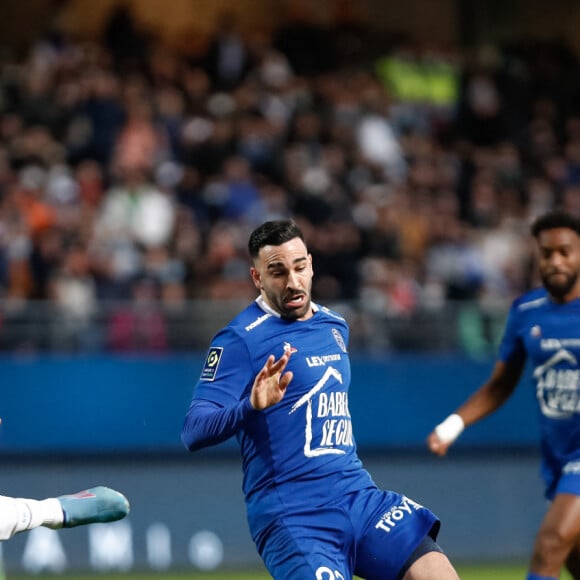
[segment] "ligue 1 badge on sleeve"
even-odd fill
[[[345,353],[347,352],[346,344],[345,343],[342,335],[338,329],[334,328],[332,328],[332,333],[337,343],[341,350]]]
[[[223,352],[223,347],[212,347],[209,351],[202,371],[200,379],[207,381],[212,381],[215,379],[220,360]]]

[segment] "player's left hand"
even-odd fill
[[[293,377],[293,373],[290,371],[284,372],[291,354],[288,350],[276,361],[274,354],[269,356],[264,366],[255,378],[250,397],[250,402],[254,409],[258,410],[262,410],[272,406],[281,401],[284,396],[287,387]]]
[[[441,456],[446,455],[448,450],[452,443],[452,441],[445,442],[441,440],[437,434],[433,430],[429,435],[427,439],[427,445],[430,451],[436,455]]]

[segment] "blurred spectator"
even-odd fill
[[[439,237],[427,252],[425,269],[431,280],[437,280],[443,287],[446,300],[474,300],[478,298],[482,289],[484,278],[481,253],[465,223],[451,217],[443,218]]]
[[[140,30],[135,19],[130,6],[122,3],[117,4],[104,28],[103,38],[105,45],[111,53],[115,63],[117,63],[121,69],[125,69],[124,65],[133,64],[146,58],[148,53],[148,38],[144,31]]]
[[[155,280],[145,277],[139,277],[132,285],[130,302],[113,312],[108,322],[107,349],[116,352],[138,352],[159,353],[167,351],[169,345],[168,340],[166,323],[159,300],[159,285]]]
[[[263,220],[264,210],[260,193],[252,177],[250,165],[243,157],[233,156],[225,160],[223,166],[223,175],[219,176],[207,193],[212,197],[210,202],[213,206],[217,220],[224,219],[228,221],[244,221],[255,225]]]
[[[95,227],[95,232],[100,242],[104,244],[110,243],[117,239],[124,240],[147,247],[163,245],[167,243],[172,236],[175,219],[175,211],[172,200],[147,178],[142,168],[136,167],[126,169],[118,173],[119,180],[106,192]]]
[[[78,185],[79,191],[78,195],[82,203],[92,208],[98,208],[103,200],[106,185],[102,166],[91,158],[82,162],[77,166],[76,171],[75,178]]]
[[[55,224],[56,216],[54,210],[46,201],[43,189],[46,185],[47,175],[44,169],[38,166],[27,166],[21,170],[19,182],[12,191],[12,198],[16,211],[19,213],[29,232],[31,237],[34,238],[42,232]]]
[[[225,160],[235,153],[235,125],[231,119],[222,117],[211,120],[199,117],[190,120],[184,128],[184,134],[185,163],[195,168],[205,177],[219,173]]]
[[[53,276],[60,268],[62,257],[65,252],[62,231],[56,227],[52,227],[42,232],[37,238],[31,250],[30,257],[30,267],[31,273],[34,283],[30,296],[32,299],[45,300],[50,296],[50,282]]]
[[[472,62],[464,69],[460,87],[459,109],[457,122],[459,134],[478,146],[494,146],[502,140],[508,138],[506,120],[508,113],[505,107],[504,97],[501,92],[497,77],[498,65],[498,54],[493,47],[485,47],[474,58]]]
[[[205,65],[210,77],[214,89],[221,91],[230,91],[239,85],[244,79],[251,67],[250,55],[244,39],[242,37],[239,29],[238,16],[233,12],[223,12],[218,18],[214,35],[210,41],[205,57]]]
[[[420,290],[409,264],[403,264],[382,258],[372,257],[364,260],[362,265],[363,279],[363,285],[361,289],[361,298],[365,304],[365,309],[372,311],[375,315],[398,316],[406,317],[411,315],[417,306],[419,301]]]
[[[118,136],[115,145],[114,159],[117,170],[124,173],[133,173],[137,172],[146,173],[151,172],[158,161],[166,157],[165,149],[168,145],[167,136],[155,122],[152,105],[145,93],[147,89],[141,83],[139,79],[135,79],[134,83],[128,87],[126,109],[127,116]]]
[[[405,163],[400,144],[389,120],[387,112],[387,103],[384,96],[378,93],[369,96],[366,106],[366,110],[359,123],[357,133],[357,142],[362,158],[371,165],[375,165],[380,169],[383,180],[387,182],[400,182],[403,178],[406,170]]]
[[[113,156],[116,141],[126,118],[126,112],[121,101],[121,81],[112,71],[97,67],[91,67],[86,71],[79,73],[79,79],[72,83],[73,89],[79,91],[78,101],[65,122],[66,128],[64,140],[71,161],[75,163],[86,161],[95,161],[106,169]]]
[[[73,351],[96,351],[102,346],[100,341],[99,330],[95,317],[97,310],[97,299],[96,284],[91,272],[90,263],[85,247],[74,245],[65,250],[61,267],[55,272],[50,281],[50,297],[55,306],[55,316],[53,326],[53,338],[54,344],[58,350]]]

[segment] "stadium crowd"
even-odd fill
[[[202,53],[180,52],[141,32],[126,12],[112,17],[98,43],[49,33],[21,55],[4,49],[0,77],[0,299],[3,304],[0,348],[10,348],[10,324],[24,308],[47,300],[60,312],[53,339],[61,347],[162,350],[172,347],[166,326],[168,313],[179,319],[181,306],[192,300],[252,299],[255,292],[248,275],[247,233],[264,220],[294,216],[305,233],[315,259],[314,297],[323,303],[358,303],[369,314],[405,319],[424,309],[435,312],[451,302],[506,307],[512,298],[533,283],[528,226],[535,216],[558,203],[580,215],[580,66],[566,46],[533,42],[465,53],[439,51],[402,38],[365,47],[366,31],[354,25],[323,31],[297,20],[269,33],[242,35],[232,15],[225,15]],[[104,331],[90,326],[96,311],[111,304]]]

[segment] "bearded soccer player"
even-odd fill
[[[351,579],[354,574],[364,579],[389,580],[455,580],[459,577],[435,540],[441,523],[428,509],[398,492],[379,490],[357,456],[348,404],[350,369],[348,350],[349,329],[342,315],[311,302],[313,266],[301,231],[292,220],[266,222],[251,233],[248,245],[253,264],[249,272],[260,296],[213,338],[185,420],[181,439],[191,452],[236,436],[241,446],[244,476],[243,485],[251,534],[265,565],[275,580]]]
[[[551,580],[559,577],[561,569],[566,566],[575,579],[580,579],[580,263],[580,219],[560,211],[554,211],[539,217],[530,229],[537,246],[537,261],[542,287],[526,293],[514,301],[509,314],[497,361],[489,378],[472,396],[429,435],[427,444],[435,454],[444,455],[463,429],[497,410],[510,396],[518,383],[527,359],[531,362],[536,395],[540,411],[542,461],[541,470],[550,504],[537,534],[529,567],[528,580]]]

